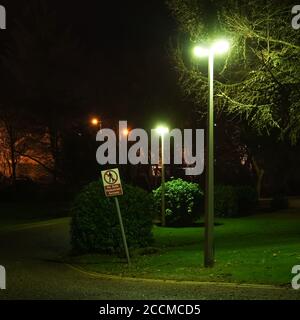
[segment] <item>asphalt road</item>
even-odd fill
[[[60,219],[49,223],[30,225],[24,229],[7,231],[0,233],[0,264],[6,268],[7,276],[7,290],[0,290],[0,299],[97,299],[101,300],[136,299],[227,299],[300,299],[300,291],[284,289],[256,288],[232,287],[225,287],[221,285],[165,283],[123,280],[113,280],[80,273],[59,261],[58,257],[67,254],[70,249],[69,244],[69,219]]]

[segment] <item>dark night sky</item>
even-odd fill
[[[169,61],[167,49],[170,37],[176,36],[176,26],[165,5],[164,0],[138,1],[134,0],[120,1],[107,1],[91,0],[83,2],[47,0],[48,7],[56,12],[58,23],[71,26],[74,34],[79,40],[85,55],[84,64],[93,71],[91,76],[83,80],[91,90],[86,108],[87,112],[98,113],[107,117],[127,119],[134,122],[137,126],[141,125],[151,126],[160,119],[175,125],[176,119],[182,119],[184,109],[179,87],[176,82],[176,75]],[[29,0],[10,0],[1,2],[7,7],[8,23],[7,35],[15,18],[24,12]]]

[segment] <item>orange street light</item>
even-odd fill
[[[122,130],[124,131],[122,132],[124,136],[128,136],[130,131],[127,127],[126,129]]]
[[[98,118],[92,118],[90,122],[93,126],[95,126],[99,125],[100,121]]]

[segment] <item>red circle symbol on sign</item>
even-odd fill
[[[110,171],[105,172],[104,177],[105,182],[108,184],[115,184],[117,182],[118,178],[118,176],[116,172],[112,170],[108,170]]]

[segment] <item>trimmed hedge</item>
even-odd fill
[[[258,198],[257,193],[254,187],[248,186],[240,186],[236,187],[228,185],[217,185],[215,188],[215,215],[221,217],[234,217],[243,216],[248,214],[257,206]]]
[[[181,179],[174,179],[165,183],[166,217],[166,226],[189,226],[198,219],[203,211],[204,205],[204,196],[198,184],[185,181]],[[220,217],[235,217],[244,216],[251,213],[258,203],[258,196],[255,188],[250,186],[244,186],[216,185],[214,194],[215,216]],[[161,204],[161,187],[160,187],[153,191],[156,212],[158,216],[160,216]]]
[[[257,191],[254,187],[248,186],[238,186],[240,187],[236,187],[236,189],[238,200],[239,216],[247,215],[249,213],[254,209],[257,207],[258,201],[258,196]]]
[[[189,226],[200,216],[201,206],[203,203],[203,193],[200,189],[199,185],[195,183],[185,181],[181,179],[174,179],[166,182],[165,187],[166,215],[166,226]],[[153,192],[155,203],[156,212],[160,217],[161,201],[161,186],[155,190]]]
[[[272,199],[271,204],[271,210],[275,211],[279,210],[283,210],[288,208],[289,206],[288,199],[285,195],[281,194],[275,194]]]
[[[105,197],[102,181],[99,180],[88,185],[79,193],[74,202],[72,208],[71,237],[72,248],[75,253],[102,252],[110,253],[115,252],[120,252],[123,248],[120,226],[116,210],[114,199]],[[153,196],[140,188],[125,184],[123,184],[124,195],[119,197],[119,201],[122,214],[123,222],[129,248],[130,247],[145,247],[152,243],[153,239],[152,230],[152,222],[154,214],[153,205]]]
[[[215,216],[230,217],[238,215],[238,199],[236,189],[232,186],[219,185],[215,186],[214,198],[214,202],[215,206],[214,208]]]

